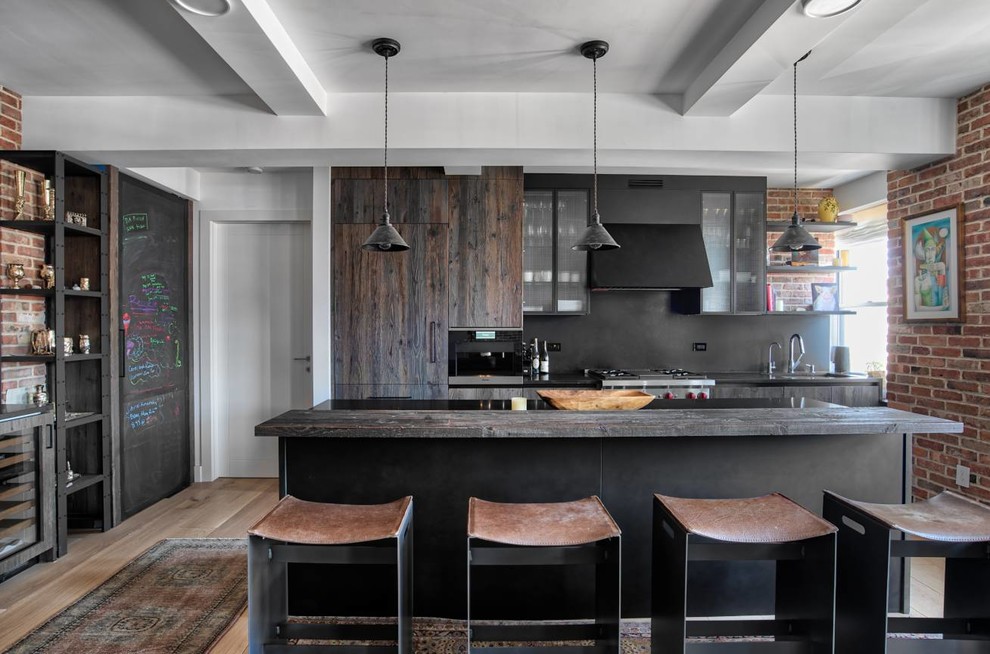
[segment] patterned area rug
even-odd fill
[[[206,652],[214,641],[223,634],[246,604],[246,541],[242,539],[168,539],[159,542],[91,592],[35,630],[7,651],[11,654],[42,652],[49,654],[119,654],[123,653],[194,654]]]

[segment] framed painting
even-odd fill
[[[904,247],[904,300],[905,320],[913,321],[962,322],[965,317],[963,302],[963,204],[907,218],[903,224],[902,239]]]

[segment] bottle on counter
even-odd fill
[[[531,353],[531,368],[530,373],[534,376],[538,375],[540,368],[540,356],[539,343],[538,339],[534,338]]]
[[[549,355],[547,341],[544,341],[542,351],[540,358],[540,365],[539,370],[541,374],[548,374],[550,370],[549,359]]]

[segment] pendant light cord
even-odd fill
[[[798,134],[797,111],[797,60],[793,65],[793,118],[794,140],[794,161],[793,205],[795,214],[797,214],[798,200],[797,182],[798,160]]]
[[[595,222],[599,222],[597,203],[598,196],[597,177],[597,60],[598,56],[592,57],[593,63],[593,214],[595,218]]]
[[[385,64],[384,110],[384,213],[387,221],[388,211],[388,69],[389,55],[384,56]]]

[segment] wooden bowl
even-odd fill
[[[538,395],[556,409],[569,410],[598,411],[621,410],[636,410],[644,407],[654,400],[656,396],[637,390],[538,390]]]

